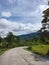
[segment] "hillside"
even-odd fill
[[[21,35],[19,35],[19,37],[24,39],[31,38],[38,35],[38,33],[36,32],[33,33]]]

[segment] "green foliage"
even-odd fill
[[[32,45],[29,45],[28,48],[28,50],[31,50]]]
[[[43,56],[47,55],[49,50],[49,45],[45,45],[41,44],[42,45],[36,45],[32,46],[32,51],[39,54]]]
[[[26,46],[32,44],[32,42],[28,40],[24,39],[22,39],[19,37],[12,34],[14,33],[10,32],[9,32],[5,38],[1,38],[0,36],[0,48],[12,48],[20,46]]]
[[[2,48],[1,50],[0,48],[0,55],[2,55],[7,49],[6,48]]]
[[[44,15],[43,15],[43,20],[41,22],[42,23],[42,28],[40,29],[40,39],[42,42],[46,44],[49,44],[49,41],[48,41],[49,39],[48,39],[49,38],[49,8],[46,9],[46,10],[43,11],[43,13]],[[46,39],[45,39],[46,38]],[[48,39],[48,40],[47,39]]]
[[[49,38],[45,38],[45,43],[49,44]]]
[[[2,37],[0,35],[0,44],[2,41]]]
[[[31,42],[32,43],[28,45],[28,49],[34,52],[43,56],[47,55],[48,54],[49,56],[49,38],[44,38],[44,42],[43,40],[40,40],[39,36],[37,37],[32,38],[32,42],[31,39],[29,43]]]
[[[8,43],[9,43],[13,42],[14,38],[12,31],[11,33],[10,31],[7,35],[6,39]]]
[[[1,49],[9,49],[9,48],[19,47],[19,46],[28,46],[28,49],[31,50],[32,46],[34,46],[33,48],[35,47],[38,49],[40,48],[40,50],[39,51],[43,49],[44,50],[44,49],[47,50],[47,49],[43,48],[43,46],[41,46],[42,44],[45,44],[39,39],[39,36],[36,36],[29,39],[23,39],[19,37],[14,35],[14,36],[12,32],[9,32],[5,38],[2,38],[0,37],[0,52],[2,52],[2,50]],[[49,43],[49,38],[45,38],[45,41]],[[39,45],[40,44],[40,46],[38,48],[35,45]],[[43,52],[43,55],[44,55],[44,52]],[[46,51],[45,54],[46,54]],[[41,47],[41,48],[40,47]],[[41,49],[42,48],[42,49]],[[34,50],[35,51],[35,50]],[[42,52],[41,52],[42,53]]]

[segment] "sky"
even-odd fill
[[[13,32],[14,35],[19,35],[31,33],[38,31],[42,26],[41,22],[42,20],[42,16],[43,14],[42,13],[47,7],[48,9],[47,0],[0,0],[0,36],[6,36],[8,32]]]

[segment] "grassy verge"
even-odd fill
[[[27,48],[22,48],[27,51],[32,52],[31,50]]]
[[[7,48],[3,48],[1,49],[0,50],[0,55],[1,55],[7,50],[9,49]]]
[[[32,49],[30,49],[34,52],[43,56],[47,55],[49,51],[49,45],[45,45],[41,44],[42,45],[36,45],[32,46]]]

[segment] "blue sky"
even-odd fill
[[[41,26],[42,15],[42,11],[46,9],[47,8],[48,8],[47,4],[47,0],[0,0],[0,36],[7,36],[5,35],[9,32],[13,32],[14,35],[19,35],[26,34],[30,33],[35,32],[40,29],[42,25]]]

